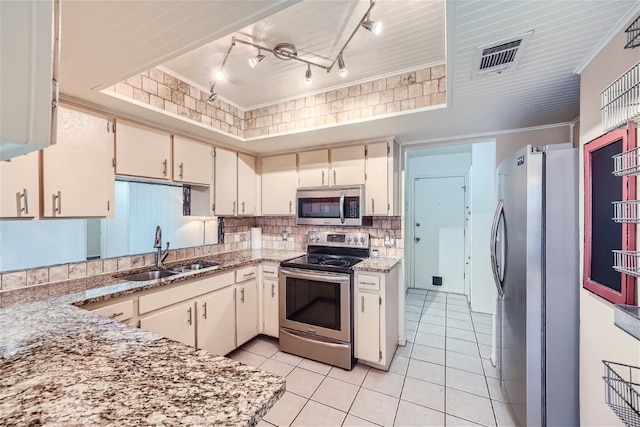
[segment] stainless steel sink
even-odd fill
[[[139,281],[156,280],[162,278],[173,276],[180,273],[176,272],[167,270],[156,270],[134,274],[131,275],[118,277],[119,279],[127,281]]]
[[[192,270],[198,270],[200,269],[214,267],[219,265],[219,263],[213,262],[203,261],[192,264],[191,264],[187,267]]]

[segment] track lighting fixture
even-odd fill
[[[382,22],[378,21],[372,21],[368,19],[364,21],[361,23],[362,27],[372,32],[373,34],[378,35],[381,33],[382,29]]]
[[[310,68],[310,64],[307,64],[308,66],[306,71],[304,80],[306,84],[311,84],[312,80],[312,73]]]
[[[265,55],[262,55],[260,49],[258,49],[258,53],[255,57],[249,58],[248,62],[251,67],[251,68],[255,68],[259,62],[261,62],[265,57]]]
[[[312,75],[311,66],[323,69],[329,74],[337,63],[340,77],[345,77],[348,73],[343,57],[343,53],[361,26],[376,35],[380,34],[383,24],[379,21],[372,21],[370,18],[370,13],[375,4],[373,0],[370,0],[370,5],[330,65],[325,65],[311,61],[298,57],[298,52],[293,44],[286,42],[276,44],[273,48],[267,47],[233,37],[220,68],[215,73],[215,77],[217,81],[223,80],[225,76],[223,71],[228,58],[236,42],[256,48],[259,51],[257,55],[248,59],[249,65],[253,68],[266,57],[261,52],[266,51],[271,53],[277,58],[281,60],[293,60],[305,63],[307,64],[304,80],[305,84],[311,84],[312,80]],[[210,95],[207,100],[211,105],[218,95],[214,90],[215,84],[214,82],[211,87]]]
[[[342,54],[341,53],[338,57],[339,76],[344,77],[348,74],[348,71],[345,65]]]

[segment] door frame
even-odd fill
[[[407,196],[407,208],[406,215],[407,221],[405,226],[406,238],[405,250],[408,260],[406,267],[407,279],[407,288],[415,287],[414,267],[415,265],[415,249],[413,244],[415,237],[414,225],[415,221],[414,215],[415,207],[415,184],[418,179],[449,178],[463,178],[464,182],[464,205],[469,207],[469,211],[471,211],[469,190],[470,186],[470,170],[465,174],[456,173],[450,174],[428,174],[414,175],[409,177],[409,190]],[[467,239],[465,236],[464,243],[464,259],[471,261],[470,245],[467,244]],[[467,290],[467,283],[470,278],[465,275],[464,284],[465,294]],[[465,232],[469,234],[468,222],[464,221]],[[467,217],[465,208],[464,216]]]

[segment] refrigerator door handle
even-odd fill
[[[497,260],[497,240],[499,223],[501,218],[504,214],[504,203],[502,199],[499,202],[494,216],[491,233],[490,251],[492,270],[497,290],[500,297],[504,296],[504,289],[502,281],[500,277],[499,268]]]

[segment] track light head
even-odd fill
[[[345,77],[348,73],[348,71],[345,65],[342,54],[340,54],[338,58],[339,75],[342,77]]]
[[[259,62],[261,62],[264,58],[265,60],[265,55],[261,55],[260,50],[257,55],[255,57],[249,58],[249,60],[248,61],[251,68],[255,68]]]
[[[217,99],[218,95],[218,94],[212,91],[207,99],[207,102],[208,104],[213,106],[215,100]]]
[[[368,19],[364,21],[361,23],[362,27],[372,32],[373,34],[378,35],[381,33],[382,29],[382,22],[378,21],[372,21]]]
[[[310,64],[309,63],[306,71],[304,80],[306,84],[311,84],[312,80],[312,73],[310,68]]]

